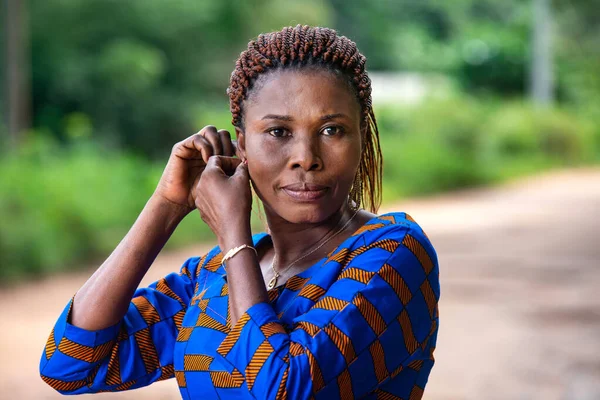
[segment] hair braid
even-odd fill
[[[376,212],[381,202],[382,159],[377,122],[372,108],[371,83],[366,70],[366,58],[359,51],[355,43],[344,36],[338,36],[336,31],[328,28],[297,25],[293,27],[286,27],[279,31],[260,35],[254,40],[249,42],[247,50],[242,52],[236,62],[227,91],[230,99],[230,109],[232,116],[232,124],[243,129],[243,103],[248,97],[253,85],[260,75],[275,69],[292,67],[313,66],[340,73],[348,80],[355,92],[361,108],[361,131],[363,148],[356,178],[350,190],[350,197],[357,204]]]

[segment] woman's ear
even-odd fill
[[[243,130],[238,127],[235,127],[236,136],[237,140],[237,149],[236,154],[240,159],[245,160],[246,160],[245,138],[245,134],[244,134]]]

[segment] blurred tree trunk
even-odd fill
[[[540,106],[548,106],[553,102],[554,96],[554,87],[552,47],[552,32],[551,9],[550,0],[533,0],[533,24],[532,47],[532,55],[530,75],[530,94],[534,103]]]
[[[27,7],[27,0],[4,0],[2,24],[5,30],[4,35],[5,40],[4,47],[4,81],[5,121],[12,144],[16,145],[21,140],[24,133],[30,126],[31,117],[30,80],[30,55]]]

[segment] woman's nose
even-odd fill
[[[317,138],[307,137],[303,138],[297,138],[292,145],[291,156],[289,160],[289,164],[292,169],[301,168],[306,171],[317,170],[321,169],[323,165],[322,158],[320,152],[320,147]]]

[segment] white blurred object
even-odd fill
[[[413,72],[369,72],[369,76],[372,82],[372,96],[374,104],[418,104],[430,97],[446,97],[452,90],[452,80],[442,75],[411,73]]]
[[[561,399],[568,400],[576,399],[577,400],[596,400],[600,399],[600,378],[597,373],[597,371],[583,368],[576,368],[569,380],[568,386]]]
[[[554,79],[552,45],[552,25],[551,0],[534,0],[532,4],[533,6],[533,31],[531,43],[532,59],[530,74],[530,90],[532,99],[534,103],[540,106],[549,106],[553,101],[554,93]]]

